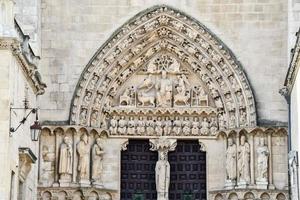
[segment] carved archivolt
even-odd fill
[[[80,79],[74,95],[71,107],[70,120],[71,124],[107,129],[111,127],[110,134],[121,135],[138,134],[137,123],[144,124],[149,123],[155,124],[153,128],[161,126],[161,130],[154,130],[157,135],[177,135],[174,129],[176,120],[181,121],[179,134],[192,135],[214,135],[216,131],[241,127],[256,127],[256,112],[253,94],[244,72],[232,53],[220,40],[201,24],[182,13],[165,6],[158,6],[139,14],[124,25],[103,45],[86,67]],[[169,131],[164,129],[167,121],[171,122]],[[184,122],[189,123],[194,120],[194,132],[192,132],[193,124],[186,124],[184,133]],[[115,124],[117,130],[113,130]]]

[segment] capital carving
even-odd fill
[[[157,139],[151,139],[149,140],[151,148],[149,149],[152,151],[161,151],[165,152],[174,151],[177,145],[177,141],[176,139],[172,139],[165,137],[161,137]]]

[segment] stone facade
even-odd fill
[[[108,194],[110,199],[120,199],[120,176],[120,163],[121,151],[126,149],[127,141],[134,138],[149,139],[151,150],[158,152],[158,160],[155,168],[157,199],[169,199],[170,167],[167,154],[176,149],[176,140],[198,140],[202,150],[207,153],[207,195],[209,199],[255,198],[257,196],[265,195],[267,199],[276,198],[288,199],[288,170],[284,160],[287,160],[287,133],[285,128],[257,128],[256,111],[253,93],[246,76],[233,54],[225,45],[203,25],[185,14],[167,6],[155,6],[135,16],[114,33],[110,38],[97,52],[84,70],[75,90],[70,110],[70,120],[68,126],[58,126],[50,122],[46,122],[40,145],[46,151],[41,154],[39,195],[41,199],[54,198],[78,198],[71,194],[66,195],[68,190],[75,190],[80,187],[81,196],[92,198],[89,191],[91,189],[98,195]],[[101,171],[99,180],[91,171],[96,162],[89,152],[96,147],[101,152]],[[66,190],[62,196],[57,191]]]
[[[290,194],[294,200],[297,193],[298,153],[288,153],[288,108],[285,100],[278,92],[282,85],[289,56],[286,50],[293,44],[292,34],[298,25],[298,2],[282,0],[225,0],[167,0],[87,1],[69,0],[65,1],[53,0],[17,0],[14,5],[11,0],[0,0],[0,9],[5,14],[0,16],[0,58],[1,78],[0,99],[4,111],[0,115],[1,142],[0,160],[12,160],[0,165],[4,173],[0,174],[0,199],[19,199],[62,200],[66,199],[113,200],[122,199],[122,153],[127,151],[127,145],[133,140],[149,142],[149,151],[158,152],[154,172],[157,199],[164,200],[171,199],[172,167],[168,156],[178,148],[177,141],[197,141],[199,151],[205,153],[205,199],[289,199]],[[39,142],[32,142],[28,136],[33,117],[24,124],[21,129],[10,137],[8,131],[10,126],[15,127],[28,110],[9,113],[9,107],[24,107],[24,99],[28,100],[30,107],[38,107],[43,127]],[[291,193],[289,193],[288,166],[292,176]]]
[[[64,121],[69,119],[69,113],[70,105],[77,82],[82,71],[98,48],[110,37],[112,33],[134,15],[141,11],[158,4],[165,3],[186,13],[205,25],[227,45],[233,50],[237,59],[241,62],[255,93],[259,121],[263,124],[273,124],[286,125],[287,119],[287,109],[283,98],[277,95],[277,91],[281,88],[284,79],[281,74],[285,74],[287,59],[286,49],[287,5],[285,0],[274,2],[268,0],[255,2],[251,0],[238,1],[234,0],[226,1],[191,1],[155,1],[151,0],[143,1],[92,1],[88,3],[81,1],[73,1],[68,3],[57,0],[42,1],[42,15],[44,19],[42,32],[43,38],[42,46],[43,52],[42,61],[44,77],[49,87],[41,102],[41,106],[48,110],[42,116],[44,120],[57,121]],[[273,106],[269,106],[271,101]]]

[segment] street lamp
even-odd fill
[[[36,120],[33,125],[30,126],[31,136],[32,141],[38,141],[40,133],[41,133],[42,128],[37,118],[37,113],[36,115]]]
[[[33,125],[30,126],[31,138],[32,141],[38,141],[40,133],[41,133],[42,128],[38,120],[38,115],[37,110],[39,109],[35,108],[32,108],[28,114],[20,121],[18,126],[16,128],[10,127],[10,135],[18,130],[21,125],[25,123],[30,114],[36,114],[36,120],[35,120]],[[11,112],[13,110],[19,109],[23,109],[21,108],[10,108]]]

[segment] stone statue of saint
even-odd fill
[[[268,162],[269,152],[268,148],[265,144],[265,142],[264,137],[260,137],[262,138],[259,138],[259,147],[258,145],[256,152],[257,150],[257,181],[265,182],[267,181],[268,173]]]
[[[145,124],[146,124],[143,117],[141,116],[140,116],[138,121],[137,124],[137,134],[140,135],[144,135],[146,131]]]
[[[161,136],[163,133],[163,125],[160,117],[158,117],[155,124],[155,134]]]
[[[200,124],[197,117],[195,117],[193,122],[192,123],[192,135],[198,135],[199,133],[199,128]]]
[[[165,118],[164,127],[164,134],[166,135],[170,135],[172,131],[172,122],[170,118],[168,117]]]
[[[210,131],[212,135],[216,135],[218,128],[218,124],[215,118],[211,118],[210,127]]]
[[[116,115],[115,117],[114,115],[110,121],[110,125],[109,129],[112,135],[113,133],[113,135],[117,134],[118,124],[118,120],[116,119]]]
[[[72,144],[71,139],[67,136],[65,136],[63,140],[63,142],[60,147],[59,168],[60,179],[65,179],[69,177],[70,179],[70,175],[72,174],[72,159],[73,155]]]
[[[250,146],[248,142],[246,142],[246,138],[245,135],[242,135],[240,139],[240,145],[238,148],[238,166],[239,180],[240,178],[239,182],[244,182],[249,183],[250,179]]]
[[[78,167],[77,169],[80,180],[89,180],[89,152],[90,154],[89,147],[88,136],[85,134],[83,134],[80,139],[80,140],[77,145],[78,161]]]
[[[209,133],[209,129],[210,131],[209,127],[209,123],[206,117],[205,117],[201,123],[201,127],[200,132],[202,135],[208,135]]]
[[[236,170],[237,154],[237,149],[235,144],[234,143],[232,138],[228,138],[228,146],[226,152],[226,164],[227,180],[231,181],[235,181],[237,176]]]
[[[184,121],[183,122],[183,126],[182,130],[183,134],[187,136],[188,135],[190,135],[191,127],[191,125],[189,117],[185,117]]]
[[[102,163],[104,151],[103,150],[101,138],[97,138],[95,143],[92,149],[92,163],[93,161],[92,170],[92,179],[95,181],[100,181],[101,177],[102,170],[103,168]]]
[[[134,117],[130,117],[128,123],[127,133],[130,135],[134,135],[135,133],[136,127],[136,123],[134,119]]]
[[[181,131],[182,122],[178,116],[177,116],[174,121],[174,125],[173,130],[175,134],[176,135],[180,135]]]
[[[155,131],[155,122],[151,119],[153,118],[149,117],[146,123],[146,127],[147,135],[153,135]]]
[[[159,151],[159,159],[156,164],[155,168],[155,172],[156,176],[155,175],[156,184],[157,196],[157,200],[169,200],[168,195],[169,186],[170,182],[170,165],[167,159],[167,152],[161,151]]]
[[[126,121],[124,116],[122,116],[118,123],[118,132],[122,135],[126,134],[127,130],[127,121]]]
[[[157,87],[157,100],[158,106],[163,107],[171,104],[172,94],[172,83],[167,77],[166,71],[164,70],[163,69],[162,74],[159,86],[158,84]]]

